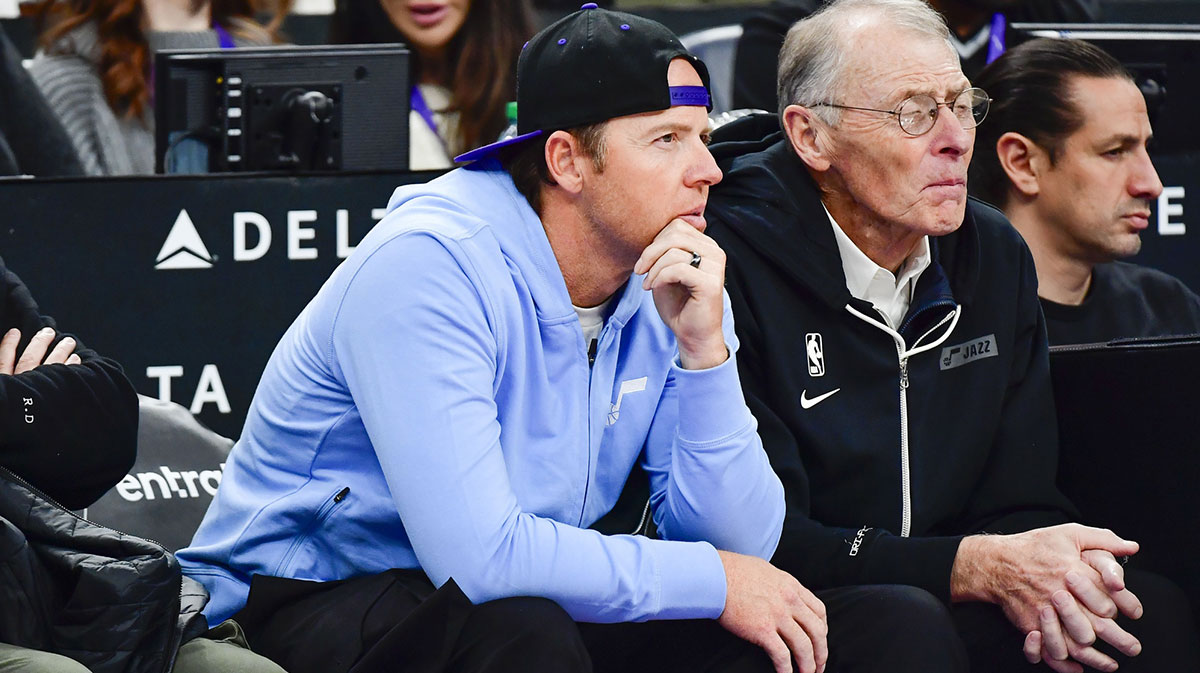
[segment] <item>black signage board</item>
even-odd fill
[[[251,175],[142,177],[65,180],[14,180],[0,182],[0,257],[29,287],[44,312],[91,347],[121,363],[141,394],[182,403],[215,432],[237,438],[259,377],[279,338],[337,265],[379,218],[396,186],[430,180],[438,173],[372,173],[298,177]]]
[[[28,284],[44,311],[90,346],[122,363],[141,394],[179,402],[218,433],[236,438],[262,370],[277,341],[335,267],[381,215],[395,186],[436,178],[437,173],[368,173],[300,177],[243,175],[0,181],[0,256]],[[1143,234],[1143,250],[1133,261],[1167,271],[1200,292],[1200,155],[1158,154],[1154,159],[1166,190],[1153,206],[1150,228]]]

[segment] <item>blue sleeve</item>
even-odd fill
[[[575,620],[599,622],[716,617],[723,611],[725,580],[719,557],[709,543],[651,540],[636,536],[606,536],[522,511],[509,481],[502,438],[494,387],[498,372],[498,321],[488,298],[485,282],[458,244],[411,232],[384,244],[356,270],[347,287],[333,327],[332,352],[353,396],[420,565],[436,586],[452,577],[474,603],[512,596],[542,596],[560,603]]]
[[[707,370],[683,370],[677,362],[673,365],[645,447],[645,467],[650,477],[652,506],[656,526],[663,538],[675,540],[708,540],[719,549],[770,559],[779,541],[783,524],[785,505],[782,486],[770,464],[757,433],[757,425],[744,400],[735,360],[738,347],[728,295],[724,297],[723,329],[730,357],[723,363]]]

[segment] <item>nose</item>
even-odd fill
[[[689,160],[690,164],[689,168],[685,175],[685,184],[690,187],[703,185],[708,186],[714,185],[721,181],[723,175],[710,151],[703,141],[697,139]]]
[[[1130,175],[1128,186],[1130,195],[1134,197],[1149,200],[1157,199],[1163,190],[1163,186],[1155,168],[1145,148],[1141,148],[1138,153],[1137,162]]]
[[[958,157],[968,154],[972,150],[975,134],[975,129],[964,129],[961,123],[951,110],[951,105],[946,103],[939,103],[937,109],[937,117],[934,124],[934,128],[929,132],[933,139],[933,145],[932,149],[935,153]]]

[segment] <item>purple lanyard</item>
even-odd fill
[[[212,27],[217,36],[218,40],[219,48],[224,49],[236,48],[233,38],[226,29],[214,21]],[[150,105],[153,106],[155,102],[155,93],[154,89],[155,73],[154,59],[151,59],[148,84],[150,92]]]
[[[411,89],[410,100],[411,109],[416,112],[424,121],[441,143],[446,149],[446,142],[441,136],[437,127],[435,119],[432,112],[417,85],[413,85]]]
[[[1005,36],[1006,26],[1006,20],[1004,14],[997,12],[992,18],[989,33],[987,58],[986,63],[990,64],[1000,57],[1005,51],[1006,47],[1006,40]]]
[[[233,38],[225,28],[214,22],[213,27],[214,32],[217,34],[220,49],[228,49],[235,48],[235,44]]]

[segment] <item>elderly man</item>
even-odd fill
[[[1002,52],[1006,41],[1008,24],[1016,22],[1084,23],[1096,20],[1100,13],[1100,0],[929,0],[929,5],[945,17],[951,30],[950,37],[964,71],[972,77]],[[792,24],[814,12],[822,4],[821,0],[773,0],[770,6],[755,14],[743,23],[744,30],[737,46],[733,102],[735,108],[752,108],[772,110],[777,107],[776,86],[776,65],[785,34]]]
[[[1161,272],[1116,260],[1136,254],[1141,246],[1140,233],[1148,226],[1151,205],[1163,189],[1146,149],[1152,134],[1144,98],[1127,71],[1103,50],[1080,40],[1037,39],[1013,48],[981,74],[979,83],[997,99],[977,138],[978,153],[971,167],[971,193],[1000,206],[1031,248],[1038,275],[1038,289],[1051,345],[1103,342],[1114,338],[1200,333],[1200,298],[1177,279]]]
[[[965,651],[973,671],[1013,671],[1043,659],[1056,671],[1124,668],[1135,660],[1147,670],[1194,670],[1193,661],[1172,658],[1190,635],[1173,641],[1175,613],[1158,608],[1158,578],[1130,579],[1143,602],[1127,588],[1119,558],[1134,553],[1138,546],[1107,531],[1068,524],[1073,510],[1055,487],[1056,441],[1045,332],[1037,300],[1034,264],[1019,236],[998,211],[967,199],[966,180],[975,128],[987,113],[989,97],[964,77],[941,16],[919,0],[836,0],[790,30],[780,62],[781,133],[755,139],[755,119],[725,129],[713,151],[726,175],[709,202],[709,232],[729,255],[728,285],[741,344],[739,366],[748,401],[787,495],[788,513],[775,563],[811,587],[889,583],[915,586],[940,606],[956,625],[944,646]],[[1156,626],[1136,630],[1126,619],[1142,617],[1143,607]]]
[[[293,673],[344,671],[763,671],[822,671],[827,660],[825,605],[793,578],[764,561],[775,551],[784,513],[783,490],[765,455],[739,386],[732,319],[724,295],[724,254],[703,232],[707,191],[722,177],[707,149],[706,69],[659,23],[589,5],[535,35],[518,61],[520,136],[459,158],[476,163],[425,185],[399,189],[382,219],[288,330],[268,364],[217,495],[190,548],[179,554],[187,573],[205,583],[213,597],[205,612],[212,624],[235,616],[254,646]],[[878,660],[875,643],[913,649],[933,644],[905,630],[905,614],[849,589],[827,596],[830,613],[861,611],[865,619],[845,621],[845,662]],[[644,491],[626,528],[618,524],[622,490],[635,492],[640,478]],[[650,516],[660,539],[598,531],[631,532],[645,527]]]

